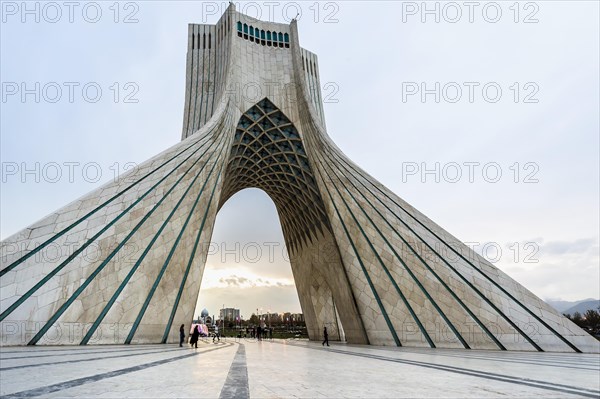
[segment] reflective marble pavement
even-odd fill
[[[49,398],[81,397],[86,398],[283,398],[409,398],[418,397],[457,398],[508,397],[523,398],[542,397],[547,398],[600,397],[600,354],[579,354],[403,348],[333,344],[325,348],[319,343],[302,340],[281,340],[265,341],[224,339],[219,343],[202,341],[197,349],[172,345],[140,345],[53,347],[0,347],[0,397],[5,398],[40,397]]]

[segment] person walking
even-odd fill
[[[326,343],[328,347],[329,346],[328,337],[327,327],[325,325],[324,328],[323,333],[324,339],[323,343],[322,341],[322,345],[323,347]]]
[[[179,331],[180,333],[180,338],[179,347],[182,347],[183,341],[184,343],[185,335],[184,328],[184,324],[182,324]]]
[[[190,342],[191,346],[198,348],[198,346],[197,345],[200,333],[199,330],[199,325],[196,325],[193,331],[192,336]]]
[[[213,343],[215,343],[215,338],[217,338],[220,342],[219,330],[218,325],[215,325],[214,328]]]

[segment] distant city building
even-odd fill
[[[225,308],[220,310],[220,318],[221,320],[232,321],[236,321],[240,319],[240,311],[239,309],[231,308]]]
[[[301,313],[294,313],[289,317],[295,322],[304,322],[304,315]]]
[[[259,316],[260,320],[267,324],[276,324],[281,323],[282,319],[281,315],[278,313],[265,313],[260,315]]]
[[[304,321],[304,317],[302,313],[296,313],[286,312],[280,314],[281,319],[285,322],[286,320],[289,321]]]

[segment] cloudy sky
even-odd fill
[[[472,9],[462,3],[422,2],[244,2],[237,9],[260,19],[287,22],[299,12],[300,44],[318,55],[328,131],[343,151],[372,175],[460,239],[468,243],[541,298],[573,300],[600,296],[599,215],[599,2],[579,1],[503,2],[478,2]],[[0,236],[4,238],[107,181],[131,163],[140,163],[179,141],[183,112],[187,23],[214,23],[227,2],[146,2],[112,3],[78,2],[73,10],[28,3],[34,14],[25,13],[20,2],[2,2],[1,47],[1,158],[2,164]],[[218,215],[213,238],[214,250],[207,263],[198,305],[216,314],[221,306],[239,307],[246,318],[258,308],[275,311],[300,311],[273,202],[259,190],[247,190],[230,199]],[[34,91],[38,82],[39,103],[32,94],[21,97],[23,87]],[[222,249],[234,248],[239,243],[239,260]],[[62,87],[62,96],[56,101],[56,86]]]

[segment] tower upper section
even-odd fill
[[[188,30],[187,64],[186,71],[186,88],[182,140],[188,137],[206,124],[218,107],[220,102],[227,99],[234,103],[241,113],[266,96],[293,120],[298,118],[298,101],[307,101],[313,105],[317,119],[324,124],[324,118],[318,68],[318,60],[315,54],[300,47],[295,20],[288,24],[261,21],[235,11],[235,6],[231,4],[215,25],[190,24]]]

